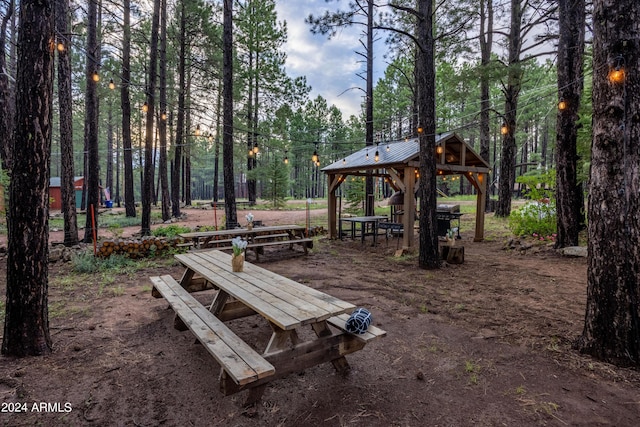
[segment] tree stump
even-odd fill
[[[444,245],[440,247],[440,253],[441,259],[446,261],[447,263],[454,264],[460,264],[464,263],[464,246],[452,246]]]

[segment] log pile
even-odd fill
[[[112,240],[103,240],[97,249],[96,257],[106,258],[112,255],[123,255],[133,259],[143,258],[160,254],[167,251],[176,249],[182,243],[182,239],[172,239],[153,237],[145,237],[140,239]]]

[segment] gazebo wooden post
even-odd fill
[[[413,231],[415,220],[415,213],[416,209],[415,202],[415,176],[414,167],[404,167],[404,197],[403,234],[403,248],[409,248],[413,246]]]
[[[334,174],[328,174],[328,185],[329,189],[328,196],[328,223],[329,239],[337,239],[337,202],[336,191],[341,181],[338,175]]]
[[[477,173],[476,179],[477,183],[476,217],[475,232],[474,241],[479,242],[484,240],[484,224],[486,204],[486,199],[485,195],[487,190],[487,174],[483,173]]]

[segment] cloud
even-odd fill
[[[361,28],[344,28],[334,37],[329,40],[327,36],[310,33],[310,25],[303,22],[311,13],[315,16],[323,15],[326,8],[324,0],[315,0],[301,1],[285,0],[277,2],[278,19],[286,21],[288,30],[288,40],[284,47],[287,54],[286,70],[292,77],[305,75],[312,90],[310,95],[312,99],[320,95],[326,99],[329,105],[336,105],[343,113],[345,120],[351,115],[360,115],[363,91],[355,88],[365,88],[365,81],[356,75],[365,69],[361,56],[354,52],[362,48],[359,41]],[[344,6],[339,3],[333,5]]]

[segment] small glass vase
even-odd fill
[[[232,266],[232,271],[235,272],[241,272],[243,271],[244,261],[244,257],[245,259],[244,253],[237,255],[234,254],[232,257],[232,262],[231,260]]]

